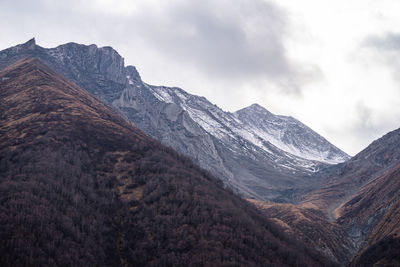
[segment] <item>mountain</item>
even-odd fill
[[[350,266],[397,266],[400,262],[399,253],[400,245],[400,228],[398,215],[400,211],[400,128],[385,135],[372,143],[365,149],[348,161],[326,169],[319,173],[325,181],[320,188],[308,194],[300,204],[300,208],[322,212],[329,221],[338,225],[347,232],[347,236],[354,242],[354,257]]]
[[[37,59],[27,58],[0,71],[0,266],[7,266],[325,266],[330,263],[317,253],[312,252],[283,233],[281,229],[244,200],[224,188],[221,182],[194,165],[191,161],[143,133],[109,107],[84,90],[55,72]]]
[[[400,232],[400,129],[390,132],[349,160],[348,156],[296,119],[274,114],[256,104],[233,113],[225,112],[202,97],[189,94],[180,88],[147,85],[133,66],[125,67],[122,57],[110,47],[85,46],[71,43],[47,50],[37,45],[33,39],[26,43],[0,51],[0,91],[0,249],[2,266],[41,265],[212,265],[281,266],[306,265],[399,266]],[[161,143],[166,144],[191,158],[220,179],[223,183]],[[227,189],[226,185],[250,199],[251,205]],[[280,202],[301,202],[297,205],[267,202],[267,199]],[[155,138],[147,137],[139,128]]]
[[[326,210],[333,219],[339,217],[335,212],[336,209],[352,198],[362,187],[378,177],[399,162],[400,158],[400,128],[387,134],[372,143],[366,148],[348,161],[344,163],[333,166],[324,170],[317,174],[325,181],[320,188],[310,193],[303,200],[301,205]]]
[[[274,115],[257,105],[232,113],[226,112],[202,97],[189,94],[180,88],[149,85],[143,82],[134,66],[125,67],[123,58],[109,46],[99,48],[95,45],[88,46],[70,43],[49,49],[38,46],[33,39],[26,43],[0,51],[0,68],[6,67],[27,56],[38,58],[49,66],[86,90],[91,94],[111,105],[121,114],[146,133],[159,140],[164,144],[189,157],[202,167],[221,179],[228,186],[245,197],[282,202],[296,202],[306,193],[318,187],[321,180],[312,174],[332,164],[347,160],[349,157],[303,124],[293,118]]]

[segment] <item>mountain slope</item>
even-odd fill
[[[398,265],[400,261],[398,254],[400,247],[400,216],[400,163],[397,163],[395,166],[386,171],[380,176],[361,188],[353,198],[337,209],[338,219],[339,223],[348,229],[353,239],[358,240],[360,249],[353,261],[353,265],[364,266],[368,264],[375,264],[384,262],[387,265]]]
[[[339,206],[348,201],[357,193],[360,188],[381,175],[387,170],[394,166],[400,159],[400,128],[387,134],[372,143],[365,149],[352,158],[347,162],[330,167],[317,174],[322,179],[326,181],[320,188],[307,195],[302,202],[303,206],[318,208],[327,211],[332,218],[337,218],[334,212]]]
[[[319,251],[336,263],[343,266],[350,262],[355,251],[355,248],[352,239],[347,235],[346,230],[343,226],[335,222],[329,222],[318,210],[303,208],[297,205],[282,203],[270,203],[254,200],[248,200],[253,204],[271,219],[280,225],[283,226],[286,232],[301,242],[308,245],[317,251]]]
[[[356,255],[350,265],[351,266],[366,266],[370,265],[379,266],[400,266],[400,228],[399,224],[400,218],[400,200],[397,200],[391,207],[369,236],[365,242],[365,244]]]
[[[181,153],[188,156],[201,166],[220,178],[227,185],[244,196],[263,200],[268,199],[282,202],[295,202],[303,195],[318,186],[320,180],[311,176],[315,171],[326,167],[328,163],[338,162],[347,159],[347,155],[340,151],[314,132],[297,121],[291,120],[291,125],[299,126],[285,131],[283,146],[273,141],[278,139],[266,134],[269,126],[265,123],[258,128],[254,123],[250,125],[241,117],[243,112],[233,114],[225,112],[202,97],[191,95],[181,89],[149,85],[143,82],[135,68],[131,66],[125,67],[123,59],[116,51],[109,47],[98,48],[94,45],[87,46],[70,43],[49,49],[41,48],[33,39],[25,43],[0,52],[0,68],[3,68],[26,56],[30,56],[38,58],[95,96],[110,104],[142,130]],[[296,139],[297,135],[303,137]]]
[[[307,195],[300,204],[300,208],[315,209],[325,213],[326,217],[344,229],[356,248],[355,254],[350,266],[367,266],[375,264],[379,266],[395,266],[399,264],[398,251],[399,247],[400,226],[398,218],[400,198],[400,129],[388,133],[371,144],[365,149],[347,162],[329,168],[316,175],[325,176],[326,181],[322,187]]]
[[[400,219],[400,128],[387,134],[373,143],[353,158],[346,162],[323,170],[314,175],[325,176],[321,180],[326,179],[322,187],[307,195],[300,205],[271,203],[251,200],[263,213],[284,227],[286,231],[302,242],[308,244],[342,266],[349,264],[353,266],[397,266],[400,262],[399,254],[400,242]]]
[[[225,189],[214,179],[175,152],[150,138],[128,123],[115,112],[82,89],[57,74],[36,59],[25,59],[0,72],[0,225],[0,266],[41,266],[45,265],[82,266],[180,266],[199,265],[292,266],[297,265],[320,266],[328,264],[318,255],[314,255],[286,237],[278,228],[243,200]]]
[[[368,233],[399,198],[400,188],[400,162],[393,167],[383,173],[383,174],[359,189],[357,193],[348,201],[343,204],[335,211],[338,217],[338,221],[350,228],[352,228],[356,235],[357,231],[360,235],[364,235]]]
[[[224,182],[245,196],[261,199],[273,199],[277,201],[291,201],[318,182],[309,178],[310,174],[324,165],[319,162],[308,160],[291,155],[268,143],[263,147],[254,144],[250,135],[243,124],[232,114],[224,112],[204,98],[189,94],[178,88],[157,87],[144,84],[126,88],[122,93],[121,98],[113,102],[133,123],[161,141],[172,146],[182,153],[192,155],[200,165],[222,177]]]

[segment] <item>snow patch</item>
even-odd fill
[[[202,111],[197,109],[191,108],[187,105],[184,103],[182,103],[181,106],[184,110],[188,112],[189,116],[197,123],[206,131],[210,134],[220,139],[226,136],[228,133],[223,127],[220,123],[210,117],[209,115]]]
[[[167,88],[160,86],[151,86],[145,85],[152,93],[157,99],[163,102],[170,103],[174,103],[173,98],[170,94],[168,88]]]
[[[130,75],[127,75],[126,78],[128,79],[128,83],[131,85],[135,84],[134,83],[131,78]]]
[[[175,89],[174,91],[177,96],[184,102],[188,99],[185,95],[180,92],[179,89]]]

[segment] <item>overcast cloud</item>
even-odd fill
[[[354,154],[385,133],[400,126],[399,84],[400,78],[394,70],[399,68],[400,35],[395,32],[399,24],[398,13],[400,6],[395,0],[374,1],[370,0],[329,1],[313,0],[294,1],[290,0],[206,0],[202,1],[174,0],[165,1],[147,0],[129,0],[63,1],[41,0],[34,1],[0,0],[0,26],[2,33],[0,40],[0,49],[4,49],[35,37],[39,46],[52,47],[68,42],[74,42],[114,47],[125,59],[126,64],[135,65],[146,82],[160,85],[179,86],[191,93],[202,95],[225,110],[233,111],[257,102],[273,112],[298,118],[346,152]]]
[[[373,50],[374,55],[377,62],[385,64],[390,68],[394,79],[398,81],[400,87],[400,75],[399,71],[400,63],[400,33],[394,33],[390,32],[382,35],[376,35],[368,36],[363,43],[363,47]]]
[[[400,34],[390,33],[388,33],[384,35],[380,35],[368,36],[366,39],[364,43],[365,46],[373,47],[379,50],[400,52]]]

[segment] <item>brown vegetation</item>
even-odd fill
[[[348,228],[355,228],[360,230],[366,239],[360,244],[360,248],[351,264],[355,266],[361,266],[377,264],[384,266],[393,266],[400,265],[400,181],[400,163],[399,163],[379,177],[360,189],[358,193],[349,201],[340,208],[340,215],[338,222]]]
[[[355,249],[350,239],[346,233],[345,228],[334,222],[329,222],[321,211],[306,208],[291,204],[268,203],[255,200],[248,200],[252,203],[271,219],[285,230],[289,235],[294,237],[299,241],[322,253],[338,264],[342,265],[348,263],[351,259]]]
[[[238,266],[319,266],[328,264],[326,260],[290,238],[278,227],[261,214],[250,204],[223,188],[222,184],[172,150],[147,137],[120,117],[111,109],[34,59],[25,59],[0,72],[0,266]]]

